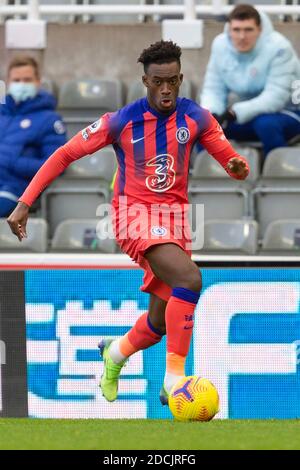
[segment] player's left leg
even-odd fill
[[[121,371],[129,356],[138,351],[146,349],[160,341],[166,330],[165,325],[165,315],[166,301],[151,293],[150,298],[149,311],[143,314],[137,321],[130,331],[120,338],[114,341],[107,339],[100,342],[99,346],[104,363],[104,369],[100,384],[101,389],[104,396],[108,401],[113,401],[117,398],[118,388],[118,382]]]

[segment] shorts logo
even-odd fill
[[[157,156],[153,158],[147,163],[147,167],[151,167],[155,168],[154,173],[146,178],[146,185],[148,189],[154,192],[164,192],[168,190],[173,186],[175,182],[176,174],[174,170],[174,157],[168,154],[163,154]]]
[[[89,132],[92,134],[97,132],[101,126],[101,122],[102,120],[100,119],[96,121],[88,127]]]
[[[179,143],[184,144],[188,142],[190,138],[190,130],[185,127],[181,127],[177,130],[176,135],[176,139]]]
[[[151,234],[157,236],[162,236],[162,237],[166,235],[167,233],[167,229],[165,227],[161,226],[155,226],[151,228]]]

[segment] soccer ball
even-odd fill
[[[219,398],[217,390],[209,380],[198,376],[189,376],[183,378],[172,387],[168,401],[170,410],[175,418],[180,421],[209,421],[219,412]]]

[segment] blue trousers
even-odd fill
[[[4,217],[8,216],[12,212],[15,207],[17,203],[6,198],[4,198],[0,197],[0,217]]]
[[[17,191],[9,186],[5,185],[0,185],[0,217],[4,217],[8,216],[12,212],[15,207],[17,203],[18,197],[18,191]]]
[[[230,123],[224,131],[227,138],[239,141],[255,141],[259,140],[263,145],[264,154],[265,156],[272,150],[279,147],[285,147],[288,145],[288,141],[300,134],[300,111],[292,112],[293,117],[290,115],[282,113],[264,114],[258,116],[245,124]]]

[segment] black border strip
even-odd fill
[[[0,416],[7,417],[28,417],[28,411],[27,384],[26,337],[25,298],[25,276],[23,271],[1,271],[0,276],[0,339],[5,342],[6,356],[6,365],[1,365],[2,383],[2,411],[0,411]]]

